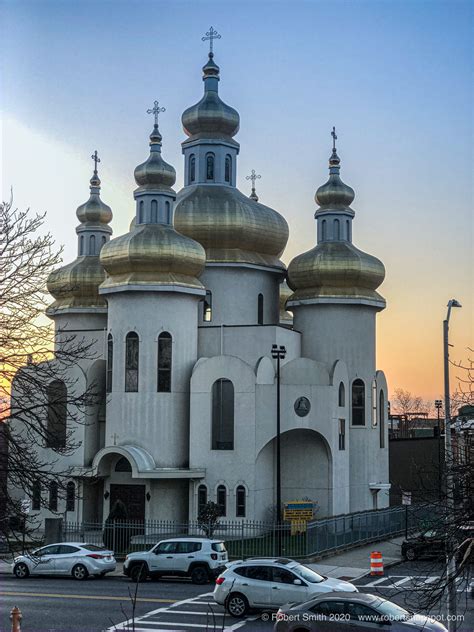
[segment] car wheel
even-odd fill
[[[87,578],[89,574],[87,568],[82,564],[78,564],[73,567],[72,571],[72,575],[74,579],[81,581],[86,579]]]
[[[198,566],[193,569],[191,573],[191,579],[192,583],[201,585],[209,582],[209,578],[208,572],[206,568],[202,566]]]
[[[136,564],[131,568],[130,573],[130,580],[134,582],[134,583],[141,582],[145,581],[148,575],[147,568],[145,564]]]
[[[24,563],[18,563],[14,568],[14,575],[18,578],[22,579],[27,578],[30,574],[29,570],[26,564]]]
[[[409,561],[413,561],[415,560],[417,556],[416,551],[413,547],[408,547],[405,553],[405,558]]]
[[[249,609],[249,605],[248,601],[245,596],[239,593],[233,593],[227,598],[226,607],[230,615],[236,618],[241,618],[247,613]]]

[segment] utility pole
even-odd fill
[[[443,405],[442,400],[437,399],[434,403],[437,412],[438,444],[438,497],[440,501],[442,494],[442,472],[441,449],[441,436],[440,415],[440,411]]]

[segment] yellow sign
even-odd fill
[[[314,516],[314,503],[309,501],[292,501],[284,504],[284,519],[299,522],[312,520]]]

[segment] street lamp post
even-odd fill
[[[277,552],[278,556],[282,556],[281,517],[282,508],[281,503],[281,424],[280,391],[280,366],[281,360],[285,358],[286,352],[285,346],[273,344],[272,347],[272,358],[277,360],[277,420],[276,443],[276,502],[277,524]]]
[[[441,500],[442,492],[442,476],[441,453],[441,436],[440,417],[440,413],[443,404],[441,400],[437,399],[434,403],[435,408],[437,412],[438,444],[438,496]]]
[[[452,307],[462,307],[458,300],[452,299],[448,302],[447,318],[443,321],[443,343],[444,363],[445,437],[445,457],[446,479],[446,564],[447,562],[446,574],[448,590],[447,600],[448,622],[448,628],[449,632],[456,632],[457,625],[456,620],[456,597],[457,597],[455,580],[456,572],[456,562],[453,553],[453,544],[449,532],[449,522],[454,510],[454,495],[453,466],[451,432],[450,403],[449,370],[449,323]]]

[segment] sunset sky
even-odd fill
[[[473,51],[472,46],[473,2],[458,0],[440,1],[242,1],[80,0],[48,1],[0,0],[2,31],[2,197],[8,199],[12,185],[16,206],[47,213],[47,227],[64,247],[64,261],[76,258],[76,207],[87,199],[94,149],[101,157],[102,198],[114,209],[114,236],[125,232],[134,213],[133,168],[147,157],[152,120],[145,112],[157,98],[167,111],[160,116],[164,158],[177,169],[177,189],[181,188],[183,174],[181,112],[202,96],[201,66],[206,62],[208,45],[200,40],[212,24],[223,36],[215,45],[215,59],[221,69],[220,96],[240,112],[238,186],[243,192],[251,192],[245,177],[254,168],[262,177],[256,186],[261,201],[283,213],[290,226],[290,239],[283,257],[284,262],[315,245],[314,192],[326,180],[332,125],[336,125],[343,180],[356,190],[353,238],[355,245],[384,261],[387,278],[380,289],[388,308],[378,316],[378,367],[386,372],[391,390],[400,386],[431,400],[442,394],[442,324],[448,299],[455,297],[464,307],[453,313],[451,324],[452,360],[467,360],[467,347],[473,347]],[[453,386],[460,371],[452,370]]]

